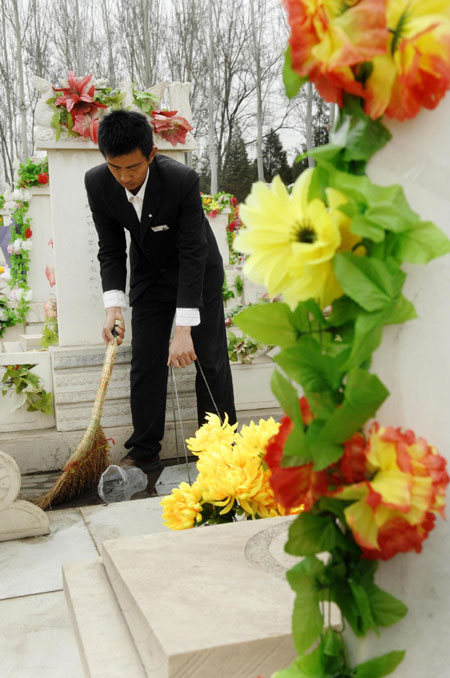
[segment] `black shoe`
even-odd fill
[[[148,459],[134,459],[129,453],[124,457],[123,457],[117,465],[124,468],[134,466],[142,470],[147,473],[163,469],[163,464],[160,459],[158,454],[154,455]]]

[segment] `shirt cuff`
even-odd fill
[[[105,308],[114,307],[119,307],[126,308],[127,306],[126,296],[124,292],[120,290],[109,290],[103,293],[103,300]]]
[[[196,326],[200,324],[200,313],[198,308],[177,308],[175,322],[176,326]]]

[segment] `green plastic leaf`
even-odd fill
[[[309,428],[307,438],[312,450],[315,470],[320,470],[336,460],[335,451],[337,445],[347,440],[362,427],[367,420],[375,415],[378,408],[390,393],[376,375],[369,374],[365,370],[354,368],[349,373],[346,387],[344,400],[340,408],[336,410],[325,424],[318,435],[309,437],[310,431],[313,427]]]
[[[301,654],[308,650],[321,633],[323,626],[323,617],[320,610],[319,597],[317,587],[317,578],[325,569],[324,564],[314,556],[309,556],[287,572],[287,578],[291,587],[296,593],[292,623],[294,641],[297,652]]]
[[[295,412],[299,407],[299,397],[297,391],[287,379],[277,371],[275,369],[271,377],[271,387],[272,391],[279,402],[284,412],[293,420],[295,416]]]
[[[352,350],[346,366],[347,370],[353,367],[359,367],[364,361],[368,359],[380,344],[382,339],[383,328],[385,323],[386,311],[381,311],[370,313],[363,311],[358,316],[355,323],[355,330]]]
[[[293,662],[289,668],[276,672],[271,678],[327,678],[322,663],[320,649],[316,648],[313,652],[298,658]]]
[[[385,655],[373,659],[356,666],[354,674],[355,678],[381,678],[393,672],[401,662],[405,655],[405,651],[393,651]]]
[[[417,318],[417,313],[413,304],[402,295],[399,296],[399,297],[386,312],[385,324],[400,324],[409,320]]]
[[[275,356],[274,361],[281,366],[286,373],[303,387],[306,393],[336,390],[341,380],[342,372],[338,361],[325,354],[317,341],[310,336],[302,336],[297,345],[285,349]]]
[[[331,551],[335,546],[340,544],[345,546],[345,541],[332,516],[324,516],[314,515],[310,513],[301,513],[289,528],[289,536],[285,548],[286,552],[294,555],[305,556],[312,555],[323,552]]]
[[[363,238],[367,238],[375,242],[382,242],[385,237],[385,231],[379,224],[372,220],[366,215],[358,214],[352,218],[350,230],[354,233],[361,236]]]
[[[404,603],[387,592],[373,584],[365,588],[369,599],[372,612],[375,621],[378,626],[385,627],[395,624],[405,616],[408,610],[407,606]]]
[[[300,411],[294,415],[293,426],[284,446],[281,464],[283,468],[303,465],[309,463],[313,460],[312,453],[308,443],[307,437],[304,430],[304,426]]]
[[[339,252],[335,257],[333,264],[334,271],[343,289],[347,295],[367,311],[376,311],[386,308],[400,294],[406,274],[391,261],[384,262],[366,257],[360,257],[350,252]]]
[[[344,295],[333,302],[331,314],[329,320],[330,325],[334,327],[339,327],[346,324],[351,321],[354,320],[360,311],[360,309],[357,304],[348,297]]]
[[[345,150],[343,155],[344,161],[361,160],[366,162],[392,138],[392,135],[380,120],[373,120],[365,115],[358,120],[353,119],[346,136]]]
[[[377,626],[372,613],[369,598],[366,592],[360,582],[354,580],[354,578],[349,578],[349,583],[360,617],[361,630],[364,634],[371,629],[378,632]]]
[[[281,348],[295,344],[297,338],[297,334],[292,323],[292,314],[288,305],[280,302],[276,302],[268,304],[260,304],[247,308],[234,317],[234,323],[250,336],[264,343],[271,345],[279,345]]]
[[[412,229],[398,235],[395,255],[398,260],[412,263],[425,264],[433,259],[444,255],[450,253],[450,241],[447,237],[434,223],[421,221]]]
[[[291,49],[289,45],[285,54],[285,58],[283,68],[283,81],[286,93],[289,99],[294,98],[299,92],[302,86],[307,82],[308,78],[299,76],[293,69],[292,66]]]

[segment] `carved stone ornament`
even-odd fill
[[[17,499],[21,484],[21,475],[18,465],[12,457],[0,451],[0,542],[5,541],[49,534],[50,530],[48,517],[40,508],[29,502]]]

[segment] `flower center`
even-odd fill
[[[317,240],[317,234],[312,225],[308,222],[295,222],[294,229],[294,239],[299,242],[303,243],[312,244]]]

